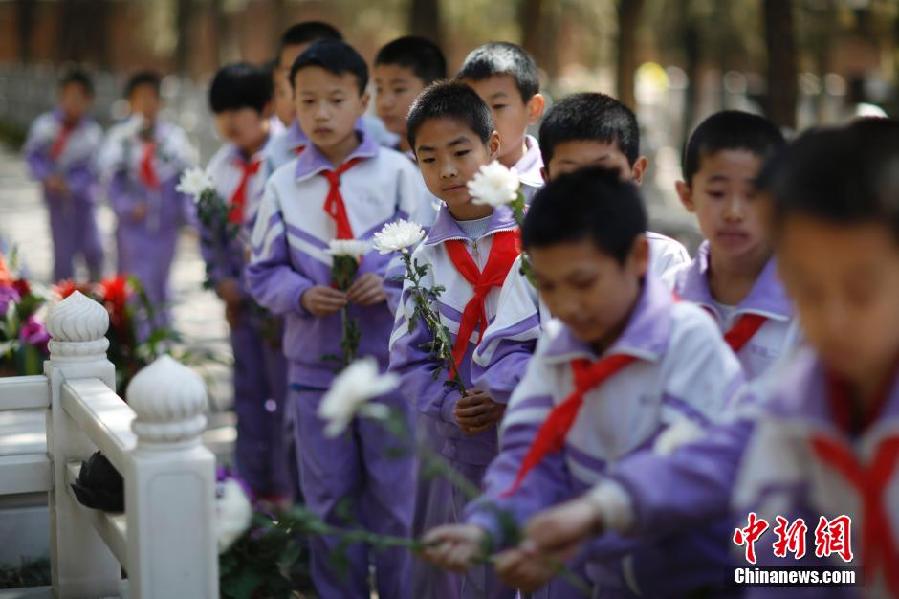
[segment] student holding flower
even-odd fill
[[[331,244],[333,240],[368,239],[386,223],[415,213],[422,198],[414,166],[400,153],[380,146],[357,124],[368,103],[368,70],[362,57],[345,42],[321,39],[298,57],[291,70],[299,125],[312,142],[297,158],[276,170],[268,182],[256,218],[252,239],[253,256],[246,272],[251,294],[260,305],[285,318],[284,350],[288,363],[288,410],[293,410],[300,486],[308,508],[330,525],[344,525],[348,516],[375,533],[408,537],[411,515],[414,468],[411,457],[397,457],[388,438],[378,424],[355,420],[344,435],[327,437],[318,411],[324,392],[333,383],[343,352],[344,325],[347,317],[359,322],[358,356],[374,356],[383,370],[387,364],[387,341],[394,321],[382,280],[389,258],[368,250],[358,257],[358,272],[345,290],[335,285],[334,253],[345,256],[345,249]],[[321,597],[368,598],[369,552],[363,544],[346,548],[347,568],[339,570],[330,559],[340,542],[327,536],[311,538],[312,577]],[[380,597],[408,597],[408,572],[411,558],[403,548],[372,553]],[[405,404],[396,392],[380,397],[384,404],[404,411]],[[344,498],[359,498],[349,505]]]
[[[256,499],[283,506],[291,502],[294,486],[288,472],[282,432],[284,403],[286,399],[286,367],[279,340],[280,322],[255,305],[249,294],[244,272],[250,251],[249,232],[268,175],[263,155],[271,140],[270,129],[273,90],[271,78],[266,70],[247,63],[237,63],[221,68],[211,82],[208,97],[219,135],[227,141],[211,158],[206,171],[219,198],[214,215],[204,214],[205,205],[198,201],[202,252],[207,265],[207,283],[224,303],[234,361],[232,385],[237,424],[235,459],[237,474],[247,482]]]
[[[390,369],[402,377],[402,387],[410,404],[417,408],[419,435],[473,485],[479,485],[488,464],[496,454],[496,428],[506,406],[471,384],[471,353],[495,312],[500,288],[519,252],[516,222],[509,208],[474,203],[467,185],[479,170],[497,158],[500,144],[489,108],[470,87],[457,81],[433,84],[414,103],[408,116],[407,133],[429,190],[444,202],[424,242],[412,253],[411,262],[427,266],[427,273],[416,282],[407,277],[390,344]],[[464,577],[416,565],[412,584],[415,597],[512,597],[514,592],[498,584],[487,567],[475,568]],[[418,534],[436,524],[459,519],[468,497],[446,480],[420,478],[413,531]],[[416,305],[415,286],[431,289],[430,306],[439,316],[439,323],[422,323],[421,308]]]

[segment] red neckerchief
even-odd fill
[[[362,162],[365,158],[357,157],[346,162],[334,170],[324,170],[320,173],[329,181],[329,190],[323,207],[324,211],[332,217],[336,223],[337,229],[336,239],[353,239],[354,235],[348,217],[344,201],[340,191],[340,178],[343,173]]]
[[[467,350],[472,333],[478,327],[480,341],[489,323],[486,315],[485,302],[487,295],[493,287],[501,287],[518,254],[517,247],[518,231],[501,231],[493,234],[491,251],[483,271],[480,271],[469,253],[463,240],[455,239],[446,241],[445,245],[451,261],[455,268],[472,287],[473,294],[464,309],[455,343],[452,351],[454,366],[457,372]]]

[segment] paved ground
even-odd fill
[[[6,147],[0,146],[0,239],[17,247],[31,277],[39,283],[50,284],[52,269],[52,250],[48,223],[38,186],[29,179],[23,160]],[[212,293],[202,288],[205,273],[196,238],[190,231],[185,231],[181,236],[171,278],[174,301],[173,309],[174,325],[184,338],[185,349],[212,353],[219,359],[230,362],[231,356],[227,338],[227,326],[221,304]],[[227,364],[208,363],[197,368],[206,379],[210,390],[211,407],[210,430],[207,435],[207,444],[222,458],[229,456],[234,434],[231,414],[228,410],[231,401],[229,380],[230,370]],[[106,258],[105,274],[113,274],[115,270],[114,217],[110,209],[105,205],[100,208],[99,218]]]

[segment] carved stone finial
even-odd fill
[[[77,291],[51,307],[46,327],[52,338],[49,344],[52,360],[84,360],[104,358],[109,345],[105,335],[109,326],[109,316],[107,310],[97,301],[89,298]]]
[[[140,444],[160,445],[187,442],[198,442],[206,427],[207,391],[202,378],[192,370],[180,364],[169,356],[164,355],[142,370],[131,380],[126,392],[127,402],[136,413],[136,417],[132,424],[132,431],[138,436]]]

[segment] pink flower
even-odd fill
[[[10,304],[14,304],[21,299],[19,294],[14,287],[0,284],[0,319],[5,318],[5,317],[10,306]]]
[[[38,322],[32,318],[29,318],[20,329],[19,336],[21,342],[25,344],[34,346],[43,353],[47,353],[50,336],[43,324]]]

